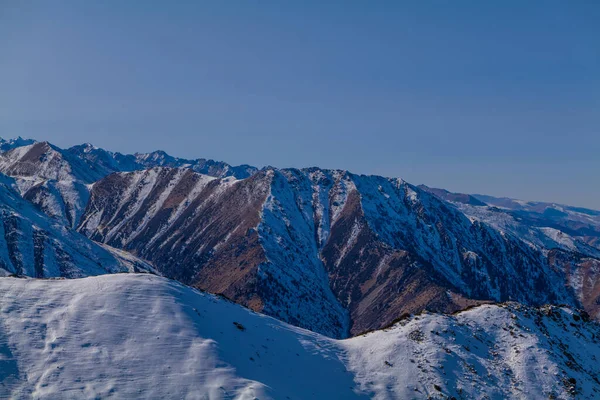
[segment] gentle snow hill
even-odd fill
[[[119,274],[71,280],[0,279],[0,397],[48,399],[59,398],[131,398],[246,399],[348,399],[361,398],[394,399],[428,398],[439,399],[543,399],[600,398],[599,326],[582,315],[556,307],[533,309],[514,304],[481,306],[455,315],[424,314],[406,319],[389,329],[341,341],[328,338],[255,313],[222,299],[153,275]]]

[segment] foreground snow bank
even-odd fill
[[[0,348],[3,356],[0,369],[0,397],[73,398],[115,397],[120,398],[238,398],[242,399],[285,398],[307,399],[319,394],[329,398],[352,396],[353,380],[337,357],[339,350],[334,342],[319,335],[284,324],[208,294],[204,294],[169,280],[149,275],[120,274],[72,280],[28,280],[5,278],[0,280],[1,312]]]
[[[119,274],[72,280],[0,279],[0,397],[69,398],[113,398],[268,399],[428,398],[546,398],[600,398],[600,351],[598,326],[567,310],[548,308],[541,311],[522,308],[516,305],[484,306],[453,316],[426,314],[402,321],[393,328],[342,341],[333,340],[252,312],[217,297],[199,292],[163,278],[147,275]]]

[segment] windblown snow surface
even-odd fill
[[[0,398],[151,398],[222,399],[348,399],[361,398],[394,399],[428,398],[441,399],[498,399],[599,398],[600,326],[573,311],[556,307],[533,309],[511,304],[482,306],[454,315],[423,314],[405,319],[388,329],[345,340],[334,340],[250,311],[227,301],[157,276],[137,274],[118,274],[70,280],[0,278]]]

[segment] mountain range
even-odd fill
[[[584,309],[595,319],[600,319],[600,212],[549,203],[537,203],[475,195],[451,193],[445,190],[412,185],[398,178],[360,175],[341,170],[256,168],[203,159],[185,160],[159,152],[128,155],[107,151],[88,144],[63,149],[46,142],[18,139],[0,141],[0,171],[7,200],[2,199],[5,243],[9,243],[11,218],[18,213],[36,221],[27,225],[41,228],[62,249],[76,239],[94,251],[76,250],[88,255],[100,248],[115,257],[125,257],[139,269],[151,271],[209,292],[220,294],[251,309],[334,338],[344,338],[384,327],[405,315],[427,311],[449,313],[485,303],[511,301],[538,308],[544,304],[561,304]],[[42,277],[83,275],[45,267],[45,261],[39,261],[36,268],[23,268],[19,258],[35,259],[36,250],[24,250],[8,244],[1,268],[9,273]],[[10,243],[26,243],[34,249],[38,230],[19,229],[24,238]],[[112,265],[89,271],[89,276],[120,269]],[[74,250],[65,250],[73,259]],[[14,211],[26,207],[27,213]]]

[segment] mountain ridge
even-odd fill
[[[594,318],[600,318],[599,248],[594,246],[596,218],[575,207],[566,211],[513,210],[490,205],[475,197],[410,184],[401,179],[357,174],[342,170],[244,167],[242,179],[234,177],[235,168],[225,163],[191,163],[159,151],[142,155],[120,155],[86,144],[64,150],[40,141],[0,153],[0,170],[12,174],[24,198],[37,205],[45,213],[94,240],[124,250],[153,263],[162,274],[205,290],[221,294],[253,309],[333,337],[343,337],[382,327],[404,314],[424,311],[453,312],[475,304],[513,300],[532,305],[564,303],[574,307],[585,307]],[[583,217],[592,228],[591,235],[575,235]]]

